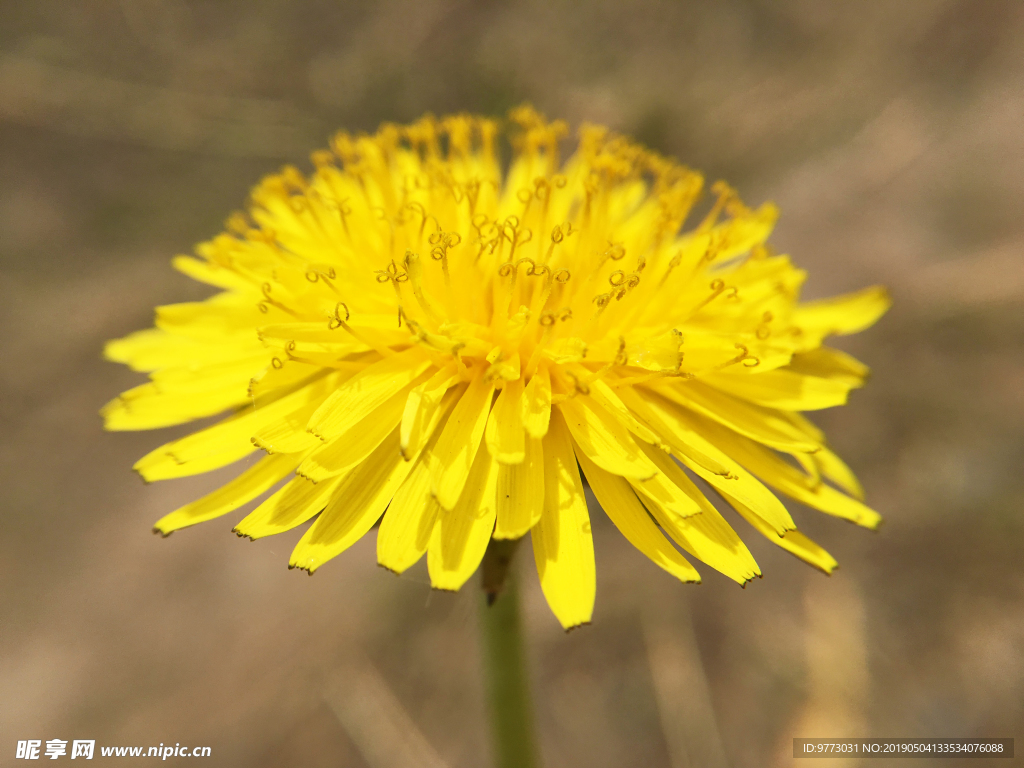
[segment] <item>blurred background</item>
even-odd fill
[[[290,162],[308,169],[308,155],[336,129],[373,130],[379,122],[463,110],[498,114],[526,99],[553,117],[604,122],[737,187],[749,204],[774,199],[784,211],[773,244],[809,270],[808,298],[887,283],[896,305],[877,327],[839,344],[873,367],[873,380],[845,408],[815,415],[887,521],[875,534],[790,504],[799,525],[840,559],[841,569],[829,579],[742,529],[766,576],[743,590],[705,567],[701,586],[681,586],[631,548],[602,515],[595,516],[599,598],[593,625],[565,635],[544,604],[528,552],[520,553],[530,659],[545,766],[586,767],[792,766],[792,737],[1013,736],[1024,751],[1024,312],[1024,141],[1024,5],[1013,0],[900,0],[848,3],[795,0],[580,2],[185,0],[37,0],[0,3],[0,645],[0,762],[6,765],[19,739],[96,739],[99,745],[206,744],[217,766],[487,766],[490,758],[477,644],[478,590],[432,594],[424,567],[398,578],[375,566],[375,533],[312,578],[285,568],[300,531],[252,544],[229,534],[241,513],[161,539],[149,533],[156,518],[224,481],[228,473],[144,486],[129,468],[137,457],[186,430],[104,434],[97,409],[141,377],[100,359],[103,341],[149,325],[155,304],[202,298],[208,291],[169,269],[169,259],[214,234],[262,175]]]

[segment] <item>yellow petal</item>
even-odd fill
[[[166,393],[199,392],[245,381],[246,387],[253,375],[265,369],[271,362],[271,354],[263,349],[253,351],[226,349],[221,360],[201,365],[192,364],[163,368],[150,374],[151,381],[156,385],[155,390]]]
[[[486,450],[478,450],[472,469],[457,503],[450,511],[442,509],[437,516],[428,549],[428,568],[432,587],[445,590],[458,590],[474,573],[482,560],[492,533],[495,521],[495,492],[499,465]]]
[[[706,422],[694,422],[698,417],[655,395],[645,395],[644,400],[653,412],[657,413],[664,423],[671,426],[671,431],[663,435],[675,452],[677,444],[686,450],[679,450],[676,455],[685,465],[718,490],[739,498],[767,521],[779,535],[796,527],[789,513],[779,499],[752,475],[735,462],[727,453],[720,450],[701,434],[701,425]],[[729,474],[724,475],[709,471],[706,467],[692,459],[690,454],[696,452],[705,455],[725,467]]]
[[[662,445],[661,439],[651,428],[640,421],[635,414],[631,412],[620,396],[620,392],[616,392],[604,380],[596,379],[589,384],[590,395],[592,399],[601,405],[604,409],[630,432],[645,442],[656,445]],[[584,374],[583,368],[578,368],[580,375]],[[626,386],[625,390],[632,390]]]
[[[597,465],[614,474],[640,480],[652,478],[657,472],[656,468],[639,448],[625,427],[589,396],[580,394],[558,403],[557,408],[563,415],[574,440],[580,447]]]
[[[692,481],[687,477],[682,487],[702,508],[701,514],[679,518],[648,497],[648,508],[658,523],[668,535],[688,553],[742,585],[762,574],[756,562],[744,543]]]
[[[552,343],[549,347],[545,348],[542,353],[545,358],[557,364],[563,364],[580,362],[586,357],[588,345],[583,339],[575,337],[561,339]]]
[[[779,415],[788,421],[789,423],[809,440],[819,445],[824,445],[825,439],[825,433],[806,417],[799,413],[790,411],[780,411]]]
[[[702,379],[709,385],[731,395],[768,408],[803,411],[823,409],[845,404],[852,385],[842,379],[813,377],[783,368],[759,373],[736,373],[725,371],[707,375]]]
[[[240,460],[254,451],[255,447],[250,444],[247,448],[243,443],[237,450],[232,450],[195,459],[186,463],[178,463],[172,454],[165,454],[159,457],[155,457],[151,454],[143,458],[149,458],[150,462],[141,466],[137,463],[135,468],[146,482],[151,482],[188,477],[221,468]]]
[[[795,310],[793,317],[794,324],[809,332],[824,335],[836,334],[845,335],[855,333],[870,327],[888,310],[892,302],[888,292],[883,286],[874,286],[859,291],[835,297],[804,303]]]
[[[320,484],[315,484],[305,478],[295,477],[237,524],[234,529],[237,534],[255,539],[287,531],[303,523],[322,511],[341,478],[333,478]]]
[[[455,406],[431,454],[432,493],[442,507],[449,510],[453,508],[463,489],[482,439],[492,398],[494,386],[493,381],[483,375],[477,375]]]
[[[773,543],[827,574],[831,574],[838,566],[838,562],[825,550],[801,532],[797,530],[788,531],[783,537],[779,537],[761,518],[737,500],[725,496],[726,500],[755,528]]]
[[[329,440],[339,435],[356,422],[364,418],[428,370],[432,364],[420,348],[415,347],[372,364],[343,384],[329,396],[312,416],[308,425],[308,430],[323,440]]]
[[[402,573],[417,562],[427,550],[437,515],[441,508],[430,494],[430,473],[425,454],[421,454],[406,480],[396,494],[385,514],[377,538],[377,557],[380,565],[396,573]]]
[[[430,379],[414,388],[407,398],[401,424],[400,437],[401,452],[407,457],[411,457],[419,451],[429,436],[426,430],[426,426],[437,409],[445,393],[459,382],[459,378],[456,365],[452,363],[437,371]]]
[[[576,457],[598,501],[610,519],[629,542],[657,565],[684,582],[700,582],[700,577],[696,570],[687,562],[658,529],[630,486],[629,482],[623,478],[607,473],[591,461],[583,451],[577,450]]]
[[[240,417],[247,419],[248,423],[235,425],[237,435],[248,433],[250,439],[266,427],[286,420],[301,421],[304,430],[305,422],[331,391],[350,376],[349,372],[339,371],[330,371],[323,375],[293,388],[286,388],[249,403],[240,412]],[[184,446],[191,443],[191,436],[182,440],[177,452],[185,457],[188,453]]]
[[[263,347],[255,337],[246,343],[237,340],[230,348],[218,340],[200,340],[172,334],[160,329],[153,328],[133,333],[121,339],[110,341],[104,346],[104,357],[109,360],[127,364],[135,371],[147,371],[191,365],[202,365],[220,362],[227,356],[237,355],[239,343],[243,353],[256,352]]]
[[[525,428],[529,435],[536,439],[544,438],[548,430],[551,407],[551,385],[549,372],[545,366],[541,366],[534,374],[525,388],[523,400],[522,420]]]
[[[241,275],[223,266],[204,260],[197,259],[189,256],[179,255],[172,259],[172,266],[180,272],[200,282],[226,289],[247,291],[252,292],[255,288],[250,281]]]
[[[404,460],[399,451],[399,436],[397,428],[358,466],[340,482],[323,512],[304,535],[292,552],[289,565],[313,572],[327,561],[344,551],[365,535],[381,516],[412,468],[411,463]]]
[[[336,379],[335,373],[314,382],[301,389],[258,406],[248,405],[232,416],[205,429],[164,445],[141,458],[133,467],[148,482],[162,479],[189,476],[227,465],[251,453],[254,444],[258,447],[266,447],[250,436],[259,433],[264,424],[281,429],[286,428],[292,418],[301,418],[303,423]],[[318,440],[302,430],[304,435],[313,440],[286,452],[297,452],[319,444]]]
[[[218,517],[234,510],[268,490],[294,470],[298,460],[294,457],[282,456],[266,456],[254,464],[233,480],[207,495],[180,508],[158,520],[154,527],[163,534]]]
[[[493,537],[497,539],[516,539],[525,535],[540,519],[544,503],[544,480],[543,441],[529,437],[526,441],[524,461],[518,464],[500,464],[497,482],[497,519]]]
[[[669,454],[653,446],[637,443],[660,472],[652,478],[644,481],[630,481],[631,485],[645,497],[656,501],[667,510],[679,517],[687,517],[701,513],[701,507],[681,486],[691,482],[682,469]]]
[[[281,342],[273,339],[269,339],[264,342],[278,360],[287,360],[289,364],[305,365],[321,368],[351,371],[353,375],[359,372],[378,359],[393,355],[368,355],[369,349],[364,345],[358,344],[332,345],[313,343],[297,343],[293,341]],[[264,388],[258,381],[255,387],[251,386],[254,391],[259,391]]]
[[[684,439],[689,430],[666,408],[664,401],[642,393],[634,387],[622,387],[618,394],[622,400],[632,411],[658,434],[660,441],[672,450],[685,456],[708,471],[725,476],[731,473],[729,466],[710,455],[697,449],[693,442]]]
[[[855,498],[863,501],[865,496],[863,488],[852,470],[833,452],[829,448],[824,448],[812,455],[812,458],[822,475],[837,485],[843,490]]]
[[[338,346],[350,346],[354,339],[341,327],[335,328],[329,327],[323,322],[303,322],[299,321],[261,325],[259,332],[260,337],[266,341],[274,339],[299,342],[313,342],[334,348]],[[394,332],[394,344],[400,344],[408,339],[408,332],[397,327],[394,313],[380,314],[361,312],[348,318],[346,326],[364,331],[385,332]]]
[[[881,523],[881,516],[860,502],[821,482],[815,483],[777,455],[755,442],[734,433],[705,419],[698,428],[713,442],[734,457],[748,469],[767,483],[800,502],[826,513],[846,519],[868,528],[875,528]],[[728,488],[722,487],[723,492],[728,492]]]
[[[773,203],[765,203],[756,210],[736,217],[715,227],[715,231],[718,236],[719,244],[715,251],[714,263],[721,263],[750,250],[753,246],[764,242],[773,229],[779,213],[778,208]]]
[[[298,474],[317,482],[346,472],[367,458],[399,425],[410,392],[427,373],[408,384],[362,419],[356,420],[340,434],[308,455],[299,467]]]
[[[251,337],[254,329],[266,320],[251,297],[233,293],[221,293],[201,302],[189,302],[156,307],[155,325],[166,331],[202,340],[219,337]]]
[[[799,453],[795,454],[790,454],[800,467],[806,475],[806,479],[810,488],[820,483],[822,478],[818,463],[814,461],[813,454],[806,454]]]
[[[305,430],[309,417],[319,404],[284,418],[258,430],[251,438],[252,443],[256,446],[271,454],[279,453],[283,454],[305,452],[322,445],[321,440]]]
[[[282,361],[275,356],[276,363],[272,362],[265,370],[252,377],[248,387],[248,391],[251,398],[261,403],[281,390],[292,390],[299,386],[305,381],[310,381],[317,377],[322,377],[325,371],[323,366],[309,364],[290,359]]]
[[[733,430],[778,450],[809,453],[821,447],[819,443],[811,441],[776,411],[737,399],[695,380],[689,380],[669,385],[656,385],[651,388],[664,397],[690,410],[717,421]]]
[[[852,387],[857,387],[862,385],[869,374],[867,366],[846,353],[827,347],[821,347],[805,351],[794,355],[787,368],[797,373],[842,381],[847,383]]]
[[[385,514],[378,533],[377,544],[378,564],[396,573],[402,573],[418,561],[427,550],[436,516],[441,508],[431,494],[431,481],[429,456],[441,433],[438,424],[442,423],[462,396],[463,388],[457,387],[447,392],[426,429],[427,443],[420,453],[409,457],[411,471],[396,493]]]
[[[485,437],[490,454],[503,464],[518,464],[525,459],[525,435],[522,420],[522,410],[523,386],[521,378],[510,381],[506,381],[491,410],[485,433]]]
[[[242,405],[248,400],[247,380],[234,382],[214,382],[205,390],[162,390],[155,382],[147,383],[129,390],[105,405],[100,411],[104,419],[104,428],[112,431],[152,429],[180,424],[199,418],[215,415]]]
[[[531,533],[535,561],[543,593],[550,607],[564,628],[569,629],[591,621],[596,593],[596,574],[591,527],[582,485],[568,431],[561,416],[557,412],[552,414],[549,431],[544,441],[545,493],[544,512]]]

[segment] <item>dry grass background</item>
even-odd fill
[[[161,539],[148,533],[154,519],[219,481],[210,477],[144,487],[128,469],[135,458],[180,429],[159,435],[102,433],[96,409],[138,377],[99,358],[102,342],[150,323],[152,305],[203,296],[203,290],[169,270],[168,258],[214,233],[261,175],[288,161],[300,164],[337,127],[371,130],[378,122],[456,110],[499,112],[527,98],[553,116],[605,122],[736,186],[751,203],[774,198],[784,212],[773,243],[810,270],[809,297],[887,282],[897,303],[879,326],[842,344],[873,367],[874,379],[846,408],[818,415],[888,521],[877,535],[799,508],[795,516],[843,565],[830,580],[756,539],[752,546],[766,577],[744,590],[706,570],[702,586],[680,586],[638,554],[602,519],[594,523],[600,584],[594,625],[565,636],[548,612],[529,568],[523,574],[536,705],[546,766],[789,766],[793,736],[1015,736],[1024,739],[1024,401],[1024,144],[1024,6],[1012,0],[898,0],[840,4],[806,0],[579,2],[388,0],[378,2],[36,0],[0,4],[0,611],[0,754],[6,765],[18,738],[94,738],[101,744],[209,744],[217,766],[485,766],[489,758],[476,644],[477,593],[432,594],[422,570],[397,578],[375,567],[373,534],[312,579],[284,568],[295,534],[250,544],[228,534],[235,516]]]

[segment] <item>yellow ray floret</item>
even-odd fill
[[[683,552],[742,584],[762,573],[742,540],[705,492],[709,488],[760,534],[827,574],[837,566],[834,558],[800,532],[776,491],[816,510],[874,529],[882,518],[864,504],[861,484],[802,412],[842,405],[869,376],[866,366],[823,341],[870,327],[890,305],[882,287],[806,303],[798,298],[806,275],[767,244],[779,211],[770,203],[751,209],[724,183],[713,184],[707,214],[686,225],[705,185],[701,175],[598,126],[583,126],[575,152],[563,161],[559,153],[566,126],[521,106],[504,122],[464,115],[382,127],[374,136],[337,135],[313,157],[312,174],[287,167],[256,185],[247,211],[230,216],[224,232],[172,262],[177,270],[220,291],[207,300],[158,307],[154,327],[108,343],[105,355],[150,377],[102,408],[107,429],[151,429],[217,416],[219,421],[149,452],[135,466],[146,481],[189,476],[258,455],[234,481],[157,521],[163,534],[255,504],[234,530],[254,539],[313,522],[294,548],[289,565],[312,572],[362,538],[376,523],[378,563],[399,574],[424,557],[435,588],[457,590],[476,572],[492,540],[530,537],[541,588],[558,620],[568,629],[592,620],[596,587],[595,560],[585,482],[622,535],[653,562],[684,582],[701,580]]]

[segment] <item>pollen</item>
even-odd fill
[[[601,126],[583,125],[567,159],[569,127],[522,105],[501,122],[478,116],[425,117],[409,125],[384,124],[374,136],[340,133],[313,156],[310,175],[288,166],[254,187],[246,211],[231,214],[222,233],[172,262],[177,270],[221,290],[206,301],[157,307],[155,327],[107,344],[106,357],[149,373],[150,379],[103,408],[107,429],[151,429],[222,414],[220,422],[153,450],[134,466],[146,480],[182,477],[226,466],[257,452],[263,456],[219,490],[160,519],[155,529],[162,534],[223,515],[265,497],[234,529],[241,536],[258,539],[314,520],[291,555],[289,566],[313,572],[381,523],[377,538],[379,564],[400,574],[425,555],[435,588],[458,590],[477,569],[491,539],[531,538],[541,585],[555,615],[567,629],[590,621],[595,597],[595,565],[584,479],[615,526],[640,552],[684,582],[701,580],[686,554],[742,584],[761,571],[723,511],[819,569],[830,573],[837,563],[799,530],[775,491],[829,514],[873,529],[881,518],[865,505],[855,477],[802,412],[840,405],[868,374],[861,362],[822,344],[828,336],[862,331],[885,313],[890,300],[882,287],[811,303],[798,299],[805,274],[767,244],[779,212],[769,203],[751,209],[722,181],[706,190],[702,175]],[[721,512],[694,482],[702,478],[724,501]]]

